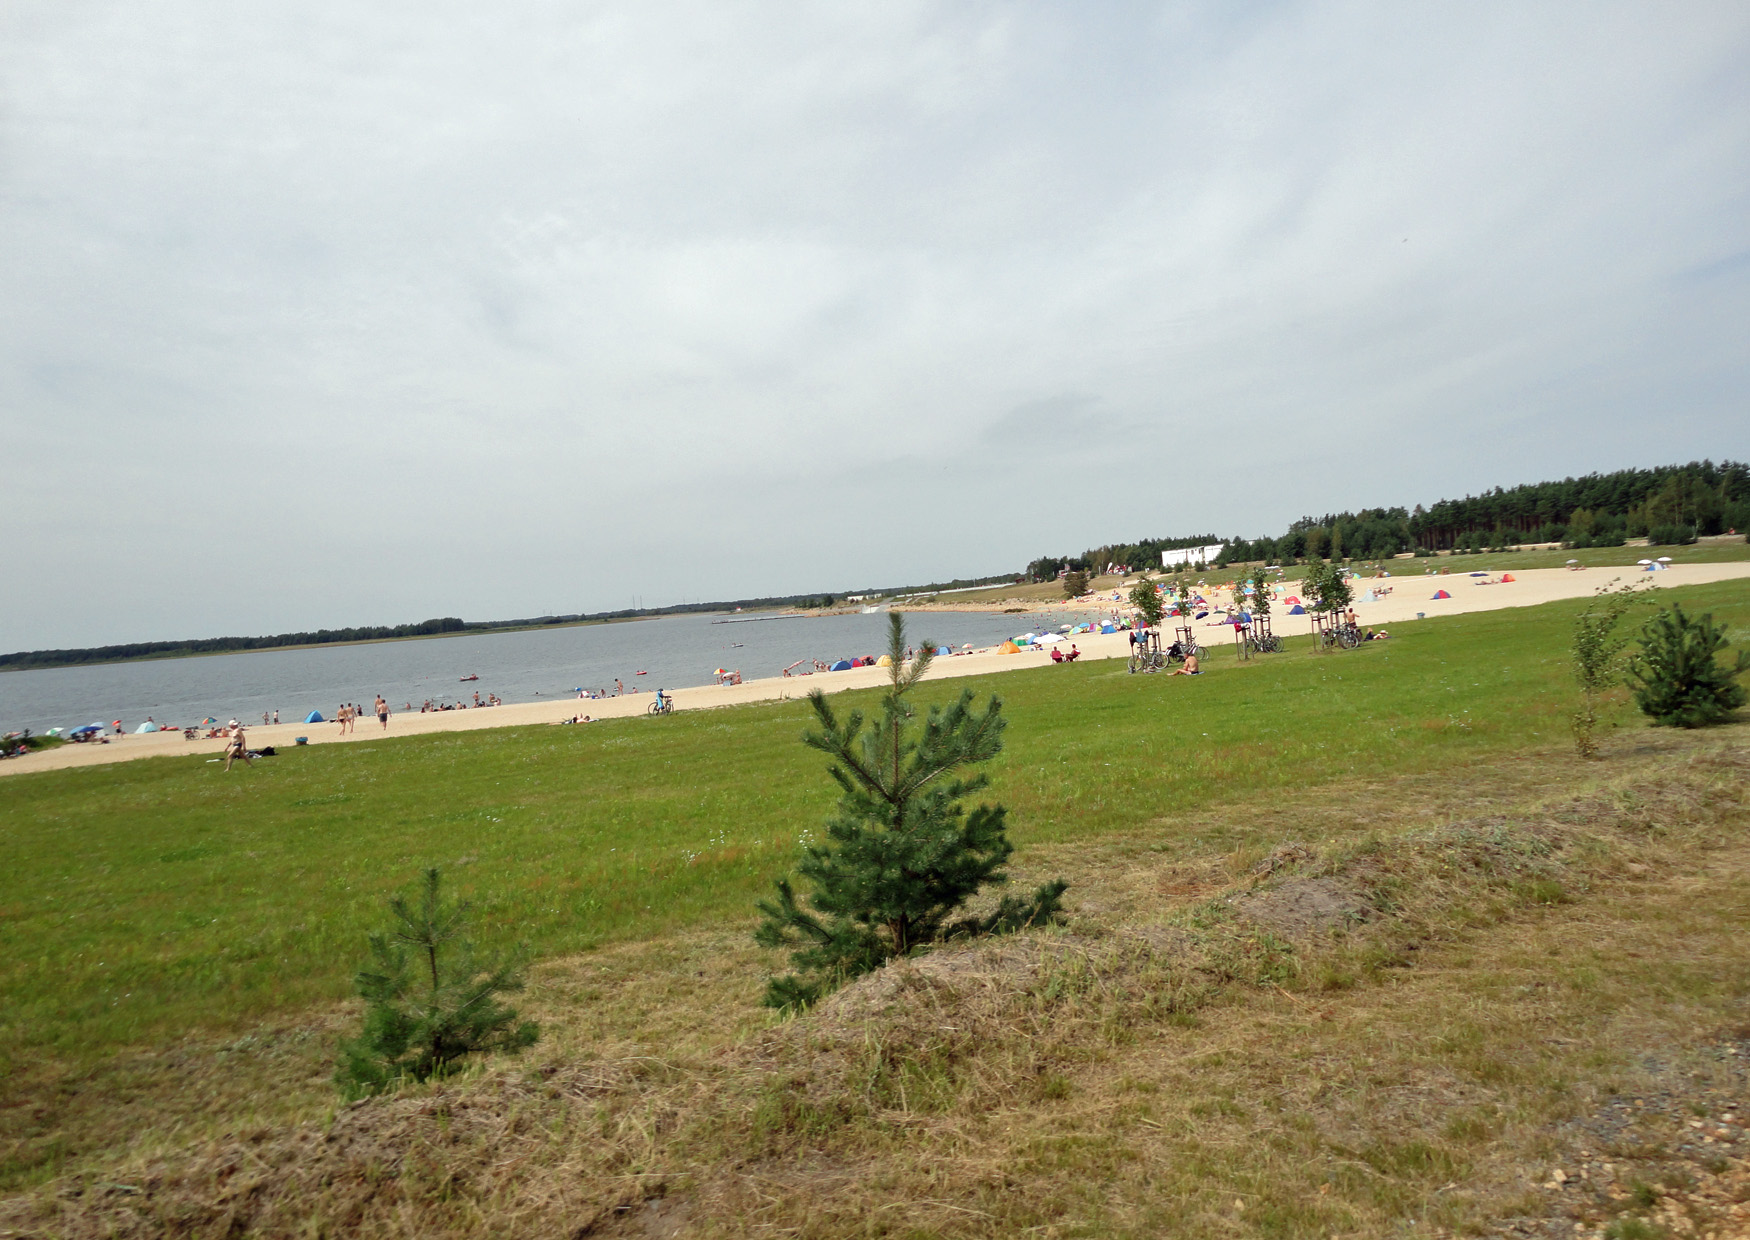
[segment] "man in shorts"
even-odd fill
[[[375,700],[375,710],[383,731],[386,731],[389,714],[389,706],[385,699],[379,693]]]

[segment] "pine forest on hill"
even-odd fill
[[[1628,538],[1649,537],[1657,543],[1677,543],[1750,527],[1750,464],[1702,461],[1506,487],[1458,500],[1440,500],[1429,506],[1372,508],[1298,519],[1281,536],[1256,538],[1207,536],[1106,544],[1072,557],[1042,557],[1028,565],[1028,577],[1042,582],[1069,570],[1102,571],[1113,565],[1137,570],[1159,567],[1162,550],[1221,543],[1217,564],[1254,561],[1289,562],[1311,558],[1379,559],[1407,552],[1469,551],[1501,548],[1528,543],[1562,543],[1573,547],[1621,545]]]

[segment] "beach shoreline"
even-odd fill
[[[1644,581],[1656,589],[1695,585],[1750,577],[1750,561],[1677,565],[1652,575],[1632,568],[1586,570],[1532,569],[1510,574],[1515,580],[1503,582],[1500,575],[1422,574],[1362,579],[1354,582],[1358,623],[1376,629],[1416,623],[1418,612],[1429,618],[1529,606],[1590,595],[1613,580]],[[361,717],[355,731],[343,734],[335,721],[244,726],[250,748],[290,748],[303,736],[313,746],[513,726],[554,725],[584,714],[595,722],[647,715],[654,694],[637,690],[621,696],[597,699],[567,698],[438,712],[392,714],[386,731],[374,716]],[[185,740],[180,730],[109,737],[109,743],[70,744],[0,761],[0,776],[160,757],[196,754],[223,756],[226,740]],[[668,690],[678,711],[704,710],[750,703],[801,699],[816,689],[831,693],[876,687],[888,677],[885,668],[866,667],[799,676],[758,678],[734,685],[705,685]],[[1031,648],[1008,654],[991,648],[939,658],[925,679],[950,679],[1039,666],[1050,661],[1045,649]],[[1102,615],[1130,609],[1107,590],[1096,597],[1025,606],[957,603],[912,605],[901,609],[908,614],[961,611],[1013,613],[1022,629],[1025,615],[1042,611]],[[1128,632],[1074,634],[1084,661],[1124,659],[1129,655]],[[1211,648],[1232,643],[1232,629],[1225,625],[1195,621],[1198,640]],[[1310,631],[1305,616],[1288,616],[1279,604],[1272,615],[1277,634],[1292,638]],[[1390,589],[1384,596],[1362,602],[1370,590]],[[1441,588],[1453,597],[1437,601],[1430,596]]]

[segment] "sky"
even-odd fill
[[[9,0],[0,10],[0,650],[408,622],[443,615],[490,619],[920,582],[1020,570],[1032,558],[1148,536],[1276,534],[1302,514],[1417,502],[1591,471],[1748,454],[1750,363],[1750,5],[1725,3],[966,3],[600,2]]]

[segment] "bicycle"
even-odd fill
[[[670,714],[674,708],[673,699],[663,695],[659,690],[657,697],[649,706],[646,713],[653,716]]]
[[[1151,631],[1145,634],[1145,643],[1133,645],[1128,667],[1129,674],[1159,672],[1166,666],[1166,657],[1159,646],[1159,635]]]

